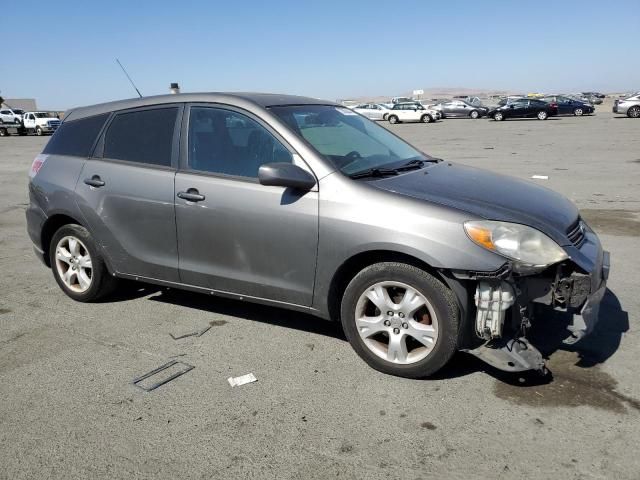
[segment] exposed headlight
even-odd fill
[[[470,221],[464,223],[464,228],[470,239],[480,246],[514,260],[521,265],[529,267],[545,267],[569,258],[566,253],[557,243],[541,232],[529,226],[513,223],[494,221]]]

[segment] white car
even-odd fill
[[[392,124],[407,122],[415,122],[430,123],[436,121],[441,117],[441,113],[433,109],[426,108],[422,105],[418,103],[401,103],[395,105],[389,112],[386,119]]]
[[[0,123],[21,123],[23,118],[24,111],[20,109],[14,109],[7,107],[0,109]]]
[[[350,108],[354,111],[372,120],[386,120],[390,109],[384,106],[377,104],[360,104]]]
[[[39,136],[55,132],[62,122],[59,119],[46,112],[24,112],[23,124],[28,134],[29,133],[34,133]]]

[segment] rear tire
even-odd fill
[[[548,114],[546,111],[542,110],[537,113],[537,118],[540,120],[545,120],[548,118]]]
[[[469,115],[472,119],[476,119],[480,118],[480,115],[478,111],[476,110],[472,110]]]
[[[424,123],[430,123],[433,121],[433,117],[430,116],[432,115],[426,114],[421,117],[421,122]]]
[[[395,124],[399,123],[399,120],[397,116],[395,115],[390,115],[388,118],[389,123],[391,124]]]
[[[573,113],[574,113],[575,116],[581,116],[585,113],[584,112],[582,108],[576,108]]]
[[[627,116],[630,118],[640,118],[640,106],[631,106],[627,111]]]
[[[503,121],[504,119],[504,114],[501,112],[498,112],[494,113],[493,117],[495,121]]]
[[[407,264],[392,262],[385,262],[372,265],[364,269],[353,278],[345,290],[341,305],[341,321],[347,338],[358,355],[371,367],[386,374],[409,378],[422,378],[432,375],[445,365],[457,349],[457,337],[459,325],[459,313],[455,297],[451,290],[436,278],[423,270]],[[386,295],[376,296],[377,291],[386,292]],[[410,300],[406,297],[411,291]],[[389,316],[387,309],[394,315]],[[420,336],[426,343],[419,341]],[[376,304],[371,299],[372,293]]]
[[[54,278],[64,293],[74,300],[81,302],[94,302],[112,293],[117,284],[116,278],[110,275],[103,258],[89,232],[82,226],[75,224],[68,224],[59,228],[53,236],[49,246],[49,259]]]
[[[0,128],[0,137],[4,137],[8,135],[8,133],[6,129],[4,128]]]

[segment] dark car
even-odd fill
[[[188,93],[127,100],[71,110],[42,153],[35,158],[30,171],[27,229],[39,257],[52,269],[56,282],[69,297],[82,302],[95,301],[109,293],[120,278],[281,307],[340,322],[355,351],[371,366],[383,372],[411,378],[434,374],[459,350],[467,351],[503,370],[518,371],[544,368],[544,358],[526,338],[528,327],[538,319],[531,312],[558,309],[572,319],[566,341],[574,342],[593,329],[606,286],[610,258],[569,199],[534,183],[430,157],[377,124],[339,104],[311,98],[266,94]],[[556,326],[545,331],[556,339],[559,332]]]
[[[595,108],[591,104],[572,98],[560,95],[552,95],[541,98],[544,102],[557,104],[558,110],[558,115],[570,115],[581,116],[585,114],[592,114],[595,112]]]
[[[497,121],[501,121],[508,118],[537,118],[540,120],[546,120],[549,116],[554,116],[558,114],[558,106],[554,103],[549,103],[536,99],[521,98],[510,101],[489,111],[487,116]]]
[[[488,108],[480,105],[474,105],[464,100],[454,99],[456,100],[449,101],[435,107],[440,110],[442,114],[442,118],[469,118],[476,119],[487,115]]]

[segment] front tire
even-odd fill
[[[369,266],[354,277],[346,288],[341,305],[341,321],[347,338],[358,355],[371,367],[384,373],[409,378],[422,378],[432,375],[445,365],[457,349],[457,336],[459,321],[458,307],[453,293],[442,282],[423,270],[407,264],[392,262],[385,262]]]
[[[573,113],[574,113],[575,116],[581,116],[585,113],[584,112],[582,108],[576,108]]]
[[[476,110],[474,110],[470,112],[470,117],[473,119],[478,119],[480,116],[479,112]]]
[[[112,292],[116,285],[116,279],[109,274],[105,262],[89,232],[82,226],[75,224],[67,224],[57,230],[50,241],[49,254],[50,264],[56,281],[65,294],[78,302],[93,302],[105,297]]]
[[[631,106],[627,111],[627,116],[630,118],[640,118],[640,106]]]
[[[400,123],[399,122],[399,120],[397,116],[395,115],[390,115],[388,118],[389,123],[394,124]]]
[[[493,116],[494,120],[497,121],[503,121],[504,119],[504,114],[501,112],[496,112]]]
[[[35,131],[37,136],[42,136],[43,134],[43,130],[38,126]]]
[[[433,121],[433,117],[430,116],[432,115],[426,114],[421,117],[421,122],[424,123],[430,123]]]
[[[547,112],[543,110],[544,111],[539,111],[537,114],[537,118],[540,120],[545,120],[548,118],[548,114]]]

